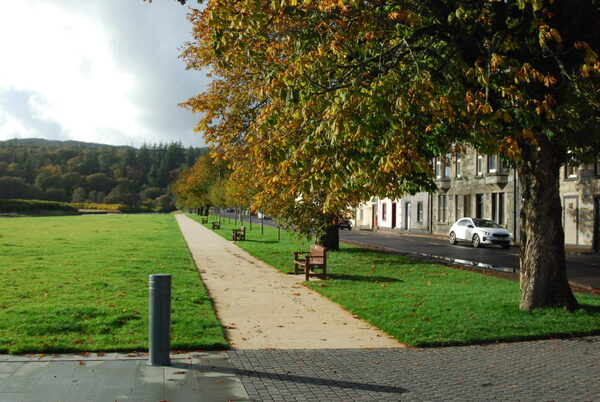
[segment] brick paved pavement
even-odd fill
[[[229,352],[231,360],[241,376],[242,382],[251,399],[263,401],[317,401],[332,400],[355,401],[393,401],[397,400],[418,401],[490,400],[531,401],[600,401],[600,336],[574,339],[523,342],[476,346],[421,349],[377,349],[371,350],[349,349],[323,350],[234,350]]]

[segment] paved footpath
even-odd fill
[[[581,338],[498,344],[483,346],[453,347],[424,349],[404,348],[386,349],[296,350],[234,350],[229,352],[234,366],[241,370],[241,379],[251,399],[259,401],[495,401],[600,401],[600,336]]]
[[[176,215],[180,228],[215,307],[218,318],[225,328],[228,340],[234,349],[301,349],[383,347],[404,347],[398,341],[360,319],[301,283],[305,280],[303,275],[287,275],[255,258],[229,241],[184,215]],[[290,254],[290,266],[294,263]]]
[[[174,355],[172,367],[147,367],[147,357],[110,354],[103,356],[0,356],[0,401],[168,401],[173,402],[204,401],[434,401],[600,401],[600,336],[593,337],[474,346],[422,349],[407,348],[270,350],[234,350],[227,352],[202,352]]]
[[[119,354],[115,353],[71,355],[40,355],[12,356],[0,355],[0,402],[25,401],[51,402],[56,401],[168,401],[172,402],[203,401],[245,401],[249,399],[237,370],[232,364],[227,352],[198,352],[171,355],[172,365],[168,367],[148,366],[148,357],[143,354]]]

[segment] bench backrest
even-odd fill
[[[325,264],[326,258],[326,248],[320,245],[319,245],[314,244],[310,245],[310,255],[313,257],[323,257],[321,258],[313,258],[312,261],[316,263],[318,263]]]
[[[246,235],[245,234],[246,229],[245,226],[241,226],[240,228],[240,232],[242,235]]]

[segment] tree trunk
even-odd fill
[[[337,216],[333,215],[333,216],[327,218],[329,225],[327,229],[324,233],[319,236],[317,236],[316,243],[325,247],[329,251],[339,251],[339,229],[337,225],[338,221]]]
[[[520,216],[521,227],[520,270],[520,284],[521,290],[520,309],[527,311],[543,307],[564,307],[570,311],[576,309],[578,305],[567,281],[564,245],[564,233],[562,223],[562,210],[559,193],[559,173],[562,159],[559,146],[544,137],[538,140],[540,147],[523,145],[522,160],[517,162],[517,171],[521,187],[522,202]]]

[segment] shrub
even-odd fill
[[[65,203],[49,201],[33,200],[5,199],[0,201],[0,213],[13,213],[29,215],[74,215],[79,214],[78,209]]]

